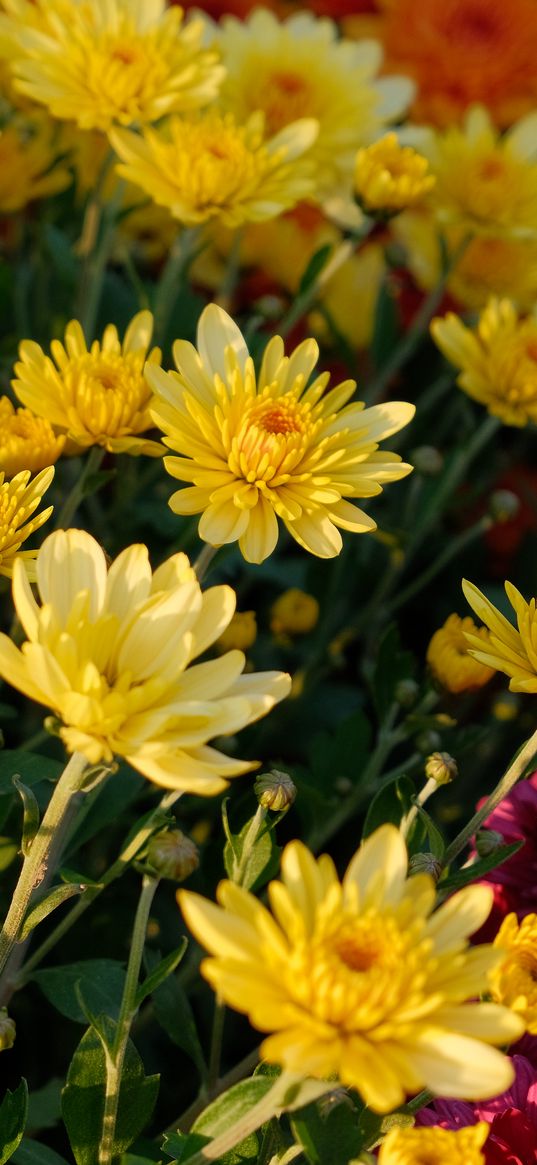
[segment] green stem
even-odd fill
[[[443,861],[443,866],[448,867],[466,846],[484,821],[508,794],[522,776],[537,754],[537,729],[521,748],[514,760],[502,777],[498,784],[483,805],[463,828],[451,844],[446,849]]]
[[[408,839],[410,832],[412,826],[417,817],[419,808],[423,807],[429,797],[435,793],[439,786],[437,782],[434,778],[429,778],[421,791],[417,796],[414,803],[407,814],[402,819],[400,825],[400,831],[404,839]]]
[[[385,618],[389,618],[402,606],[417,594],[445,568],[451,560],[457,557],[470,544],[492,527],[494,521],[486,514],[472,527],[447,544],[443,552],[436,557],[425,571],[416,577],[412,583],[398,593],[395,599],[388,606],[385,612]]]
[[[394,349],[364,393],[364,397],[368,405],[372,405],[379,399],[394,376],[408,361],[416,351],[428,328],[429,322],[441,303],[449,278],[466,250],[471,240],[471,236],[466,236],[448,259],[441,277],[438,283],[424,300],[409,329]]]
[[[215,1088],[219,1077],[223,1038],[223,1032],[225,1019],[226,1009],[224,1004],[220,998],[216,995],[215,1000],[208,1073],[207,1084],[207,1090],[211,1096]]]
[[[80,474],[65,501],[56,520],[56,529],[64,529],[68,528],[85,494],[86,487],[89,477],[98,471],[106,451],[95,444],[90,450]]]
[[[145,876],[136,914],[121,1006],[113,1045],[107,1055],[106,1086],[101,1141],[99,1149],[99,1165],[111,1165],[114,1154],[114,1146],[122,1073],[132,1023],[137,1011],[136,998],[150,910],[158,884],[158,879]]]
[[[86,756],[74,752],[55,787],[46,812],[28,853],[24,860],[18,882],[0,936],[0,975],[4,969],[16,943],[35,890],[41,885],[49,872],[53,870],[60,856],[66,832],[70,822],[70,809],[73,798],[81,789],[84,774],[88,764]]]
[[[284,339],[306,313],[315,303],[320,293],[335,273],[350,257],[354,253],[355,243],[349,240],[345,240],[332,252],[316,278],[302,293],[298,293],[293,303],[281,321],[278,327],[278,333]]]
[[[194,562],[193,567],[198,579],[200,583],[204,578],[219,548],[208,544],[205,544]]]
[[[83,266],[78,290],[76,316],[80,322],[88,344],[93,338],[105,272],[115,232],[117,210],[122,195],[124,184],[118,181],[113,197],[107,202],[103,202],[103,188],[110,169],[115,160],[114,152],[110,150],[104,160],[94,189],[87,203],[80,242],[78,248],[79,252],[83,257]]]
[[[162,272],[156,293],[154,305],[154,334],[156,340],[161,346],[166,338],[174,306],[179,292],[183,285],[191,263],[195,256],[200,233],[198,228],[183,228],[173,242],[166,264]]]

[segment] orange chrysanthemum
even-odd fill
[[[379,21],[378,34],[383,40],[389,72],[405,72],[417,82],[418,90],[413,115],[419,120],[447,126],[457,120],[466,108],[474,102],[485,104],[497,125],[506,126],[534,107],[537,101],[537,4],[533,0],[392,0],[383,0],[384,15]]]

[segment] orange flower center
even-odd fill
[[[287,403],[269,408],[267,412],[259,418],[258,423],[261,428],[268,433],[277,434],[287,434],[293,432],[297,433],[302,431],[302,426],[296,412]]]

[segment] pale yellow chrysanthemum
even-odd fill
[[[18,114],[0,130],[0,213],[12,213],[20,210],[32,201],[51,196],[65,189],[72,181],[71,175],[65,164],[58,164],[59,149],[53,124],[44,116],[26,116]]]
[[[494,947],[502,954],[502,961],[489,972],[490,994],[495,1001],[507,1006],[521,1018],[527,1031],[533,1035],[537,1035],[537,914],[527,914],[519,924],[516,913],[510,913],[504,919],[494,940]]]
[[[485,1165],[486,1157],[481,1150],[488,1136],[490,1127],[486,1122],[480,1122],[474,1125],[455,1130],[437,1127],[421,1128],[396,1127],[390,1130],[381,1146],[378,1159],[379,1165]]]
[[[62,453],[65,443],[65,437],[56,435],[49,421],[36,416],[30,410],[22,408],[16,409],[7,396],[0,396],[0,469],[8,478],[25,469],[35,472],[53,464]]]
[[[319,190],[326,191],[339,186],[342,178],[351,179],[356,149],[375,139],[387,123],[401,118],[413,95],[413,83],[406,77],[379,77],[382,61],[382,50],[378,41],[353,42],[340,38],[335,23],[303,11],[280,22],[272,12],[259,8],[243,22],[227,16],[213,33],[227,71],[220,95],[220,104],[243,122],[256,109],[265,112],[268,133],[276,134],[298,118],[315,118],[319,124],[319,134],[311,152],[315,162]]]
[[[408,129],[407,134],[428,157],[436,182],[428,201],[435,218],[442,224],[459,226],[470,233],[496,237],[537,238],[537,113],[529,114],[503,135],[493,123],[487,110],[480,106],[474,106],[467,112],[462,126],[454,125],[443,131]]]
[[[434,913],[435,885],[428,873],[407,878],[407,851],[399,830],[387,824],[371,835],[354,856],[340,885],[332,859],[327,854],[316,860],[303,844],[294,840],[282,855],[282,882],[271,882],[268,892],[272,915],[252,894],[225,880],[217,889],[219,907],[193,893],[179,892],[178,899],[191,932],[213,957],[202,964],[202,972],[223,1001],[248,1015],[253,1027],[272,1034],[261,1045],[261,1056],[293,1072],[318,1077],[337,1075],[343,1084],[356,1088],[373,1111],[389,1112],[424,1087],[440,1095],[471,1099],[495,1096],[510,1084],[514,1071],[505,1056],[485,1045],[508,1043],[522,1032],[522,1023],[509,1011],[494,1004],[474,1002],[486,987],[488,970],[500,959],[490,944],[469,948],[468,939],[487,918],[493,898],[490,886],[474,885],[456,893]]]
[[[21,343],[12,386],[19,399],[37,415],[45,418],[75,445],[75,452],[93,445],[99,445],[111,452],[158,456],[163,452],[160,445],[141,436],[152,424],[149,408],[153,396],[144,374],[144,362],[150,368],[161,360],[160,350],[155,348],[147,355],[152,333],[153,321],[150,311],[142,311],[132,319],[121,344],[114,324],[106,328],[101,341],[95,340],[88,350],[81,325],[73,319],[66,328],[65,345],[55,339],[50,344],[52,360],[35,341],[26,340]]]
[[[426,656],[427,662],[436,680],[449,692],[457,693],[481,687],[493,677],[494,671],[480,663],[469,654],[466,633],[473,632],[485,648],[489,638],[488,633],[484,628],[478,629],[469,616],[462,619],[454,612],[447,619],[443,626],[434,633],[428,645]]]
[[[83,129],[109,129],[111,125],[154,122],[170,112],[195,110],[209,104],[216,96],[224,71],[215,52],[202,46],[203,24],[198,18],[183,25],[183,13],[180,7],[167,8],[165,0],[63,0],[40,0],[29,6],[27,0],[9,0],[9,14],[0,18],[0,49],[9,59],[17,88],[24,94],[47,106],[55,117],[75,121]],[[26,17],[30,6],[37,10],[30,23]]]
[[[51,709],[61,722],[60,735],[69,752],[81,751],[92,765],[119,755],[151,780],[164,787],[210,796],[225,788],[227,779],[257,767],[257,762],[242,762],[221,753],[207,744],[213,737],[233,733],[264,715],[289,692],[290,677],[278,672],[242,674],[246,658],[239,650],[203,663],[194,663],[218,638],[234,615],[235,594],[228,586],[214,587],[203,593],[185,554],[173,555],[152,574],[145,545],[127,547],[108,568],[105,555],[98,543],[83,530],[56,531],[43,544],[37,556],[37,583],[43,605],[38,605],[17,561],[13,573],[13,596],[17,613],[27,638],[20,651],[6,635],[0,635],[0,676],[33,700]]]
[[[436,179],[431,173],[427,159],[410,146],[401,145],[395,133],[390,133],[372,145],[359,150],[356,156],[354,171],[354,193],[366,213],[392,215],[421,201],[434,186]]]
[[[431,333],[436,344],[451,363],[461,370],[456,383],[471,397],[487,407],[489,413],[498,417],[506,424],[522,427],[537,420],[537,313],[521,320],[512,301],[492,298],[482,312],[474,329],[466,326],[456,314],[450,312],[443,318],[435,318],[431,325]]]
[[[488,237],[483,235],[473,237],[466,245],[464,252],[447,278],[446,286],[449,293],[464,307],[474,310],[483,309],[491,295],[512,299],[521,310],[532,310],[537,296],[537,239],[500,236]],[[445,226],[442,233],[443,245],[436,219],[430,211],[415,210],[404,212],[394,219],[391,229],[396,239],[405,249],[407,266],[420,287],[427,292],[432,290],[442,278],[443,246],[453,255],[468,237],[460,227]]]
[[[231,114],[221,115],[213,110],[191,119],[174,117],[157,129],[146,128],[142,136],[123,129],[111,132],[110,139],[123,164],[116,167],[119,174],[146,192],[157,204],[168,208],[176,219],[189,226],[216,218],[228,227],[236,227],[245,222],[256,222],[275,217],[314,191],[314,181],[311,163],[301,157],[315,138],[317,126],[313,120],[298,121],[273,138],[265,139],[262,115],[254,115],[243,125],[237,124]]]
[[[32,479],[29,469],[18,473],[9,481],[4,481],[4,473],[0,470],[0,575],[11,577],[16,559],[22,560],[22,566],[30,580],[35,580],[35,561],[38,550],[20,550],[21,545],[38,529],[43,525],[52,513],[52,505],[32,518],[54,476],[54,467],[45,468]]]
[[[170,476],[193,484],[173,494],[169,503],[176,514],[201,514],[199,536],[214,546],[237,541],[246,561],[261,562],[273,552],[278,538],[278,516],[294,539],[308,551],[324,559],[336,556],[343,546],[339,528],[361,533],[375,529],[376,522],[346,499],[371,497],[381,492],[383,483],[404,477],[412,470],[397,454],[378,451],[379,442],[408,424],[415,412],[413,404],[391,401],[365,410],[362,402],[347,404],[355,389],[355,381],[346,381],[325,394],[329,373],[310,378],[319,355],[316,341],[307,340],[286,358],[282,339],[276,335],[266,347],[258,377],[240,329],[222,309],[210,304],[199,319],[197,349],[185,341],[176,341],[173,351],[178,373],[148,367],[146,375],[160,401],[152,410],[152,416],[165,435],[164,442],[181,456],[164,459]]]
[[[514,627],[472,583],[463,579],[462,588],[469,605],[489,630],[488,642],[485,648],[478,633],[467,633],[468,651],[480,662],[506,674],[510,678],[509,689],[514,692],[537,692],[537,614],[535,597],[528,604],[512,582],[505,582],[505,590],[516,615],[518,630]]]

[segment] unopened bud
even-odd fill
[[[416,738],[415,743],[417,748],[422,754],[427,755],[439,749],[442,742],[439,734],[432,730],[424,730]]]
[[[475,844],[478,855],[482,858],[488,857],[493,854],[501,847],[504,842],[504,837],[498,831],[483,829],[476,834]]]
[[[179,830],[165,830],[151,837],[147,851],[147,860],[151,867],[156,870],[161,877],[167,878],[177,881],[183,881],[199,867],[199,850],[192,840]]]
[[[500,722],[508,722],[517,718],[520,710],[520,703],[518,697],[513,693],[507,691],[497,696],[493,703],[491,710],[493,717]]]
[[[62,722],[56,717],[52,715],[48,715],[43,722],[43,726],[46,732],[53,736],[60,737],[60,730],[62,726]]]
[[[16,1026],[14,1020],[8,1016],[7,1009],[3,1008],[0,1011],[0,1051],[10,1050],[14,1044],[16,1036]]]
[[[409,872],[410,876],[424,872],[432,876],[436,882],[439,878],[442,868],[441,863],[437,860],[432,853],[425,852],[416,854],[410,859],[409,868]]]
[[[425,773],[428,779],[432,779],[439,785],[447,784],[457,777],[458,773],[458,766],[456,761],[449,753],[437,751],[427,757],[425,764]]]
[[[299,635],[308,633],[316,626],[319,616],[319,603],[314,596],[297,588],[290,588],[281,595],[272,606],[271,611],[270,625],[272,632],[276,635]]]
[[[437,476],[442,470],[444,463],[444,459],[441,453],[436,447],[429,445],[424,445],[413,450],[410,456],[411,464],[413,464],[416,471],[423,476]]]
[[[228,626],[216,642],[215,646],[218,652],[222,654],[230,650],[237,650],[246,651],[255,641],[257,634],[256,613],[252,610],[241,612],[235,612]]]
[[[509,521],[515,518],[520,508],[520,501],[516,494],[509,490],[501,489],[493,492],[489,500],[489,511],[491,516],[496,522],[500,523]]]
[[[259,776],[255,781],[254,790],[260,804],[263,808],[278,812],[288,808],[292,805],[296,797],[296,787],[290,776],[284,772],[276,770],[272,770]]]
[[[411,677],[400,681],[396,686],[394,694],[396,702],[404,708],[410,708],[414,706],[419,694],[419,686]]]

